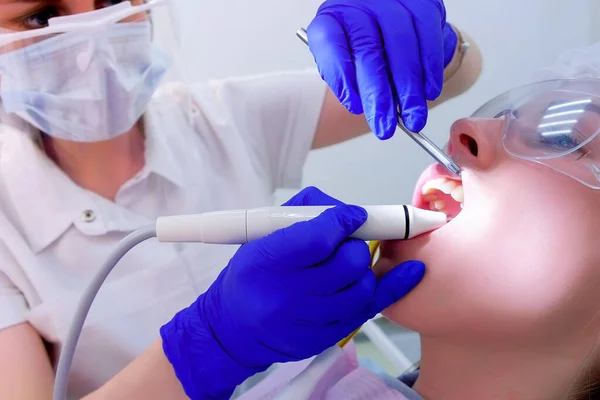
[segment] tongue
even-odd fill
[[[438,190],[437,190],[431,194],[435,199],[435,203],[441,203],[442,206],[440,211],[442,211],[449,217],[453,218],[457,216],[461,211],[460,203],[455,200],[448,194],[446,194]],[[419,204],[414,206],[421,208],[430,209],[435,211],[439,211],[427,199],[427,195],[424,196],[423,195]]]
[[[461,210],[460,203],[455,200],[449,195],[437,190],[431,193],[431,198],[427,195],[422,195],[422,188],[427,181],[439,178],[451,178],[446,170],[440,164],[436,163],[431,165],[426,169],[424,171],[419,178],[414,190],[412,201],[413,206],[423,209],[437,210],[432,207],[432,200],[440,202],[440,205],[443,205],[441,211],[445,212],[448,216],[454,218],[459,214]]]

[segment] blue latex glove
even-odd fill
[[[397,111],[399,105],[402,119],[408,129],[414,132],[421,131],[427,122],[428,110],[426,100],[435,100],[442,92],[444,68],[449,64],[456,50],[457,38],[456,33],[446,21],[446,11],[442,0],[327,0],[319,8],[316,16],[307,29],[309,45],[321,75],[343,105],[352,113],[364,114],[373,132],[381,139],[387,139],[393,136],[398,122]]]
[[[366,221],[367,215],[363,208],[343,204],[314,188],[306,188],[285,205],[338,205],[310,221],[298,223],[241,247],[207,292],[201,295],[194,304],[179,313],[161,329],[164,351],[189,397],[193,399],[228,399],[235,387],[254,374],[265,370],[274,363],[301,360],[318,354],[337,343],[378,313],[403,297],[421,281],[425,270],[424,264],[416,261],[404,263],[377,281],[370,267],[370,254],[366,242],[347,238]]]

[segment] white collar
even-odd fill
[[[6,189],[6,195],[20,223],[22,231],[34,252],[39,252],[49,245],[64,233],[73,224],[82,232],[89,235],[101,235],[111,231],[132,231],[148,223],[147,219],[117,205],[75,185],[66,174],[55,165],[35,142],[35,136],[30,128],[9,118],[10,125],[0,123],[0,176]],[[168,107],[160,107],[156,104],[149,107],[145,117],[146,148],[145,152],[146,166],[135,179],[145,179],[151,173],[161,176],[176,186],[183,187],[184,181],[181,160],[177,159],[169,142],[169,111],[176,112]],[[117,227],[107,221],[102,221],[102,211],[109,208],[123,216],[118,220],[127,221]],[[91,205],[95,205],[96,220],[94,224],[87,224],[82,214]],[[0,120],[7,121],[4,116]],[[180,125],[174,129],[182,129]]]
[[[183,112],[176,102],[174,102],[170,99],[161,97],[153,99],[148,108],[144,117],[144,128],[146,137],[145,150],[145,156],[146,164],[144,169],[164,177],[172,183],[180,187],[184,187],[184,175],[182,169],[182,163],[174,153],[172,144],[169,137],[173,135],[171,129],[184,129],[181,125],[174,123],[174,114]]]

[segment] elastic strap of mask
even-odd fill
[[[43,145],[41,133],[35,128],[24,120],[14,114],[10,114],[6,112],[3,106],[2,98],[0,96],[0,124],[8,126],[19,131],[28,136],[35,141],[37,145],[43,148]]]
[[[369,242],[369,247],[371,258],[371,269],[373,268],[375,263],[377,260],[377,254],[379,249],[380,243],[379,241],[371,241],[373,242]],[[338,346],[342,348],[349,342],[353,339],[360,330],[362,328],[358,328],[346,338],[339,342],[338,341]]]
[[[154,25],[150,9],[145,12],[146,14],[150,25],[151,35],[151,39],[153,42],[154,38]],[[148,3],[149,0],[144,0],[143,2],[144,4]]]

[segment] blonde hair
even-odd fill
[[[569,50],[562,53],[558,58],[556,63],[539,71],[535,77],[534,75],[535,80],[565,79],[582,78],[600,78],[600,42],[596,42],[590,46]]]
[[[578,378],[578,380],[572,392],[571,396],[569,396],[569,400],[600,400],[600,363],[595,362],[585,368],[583,372]],[[591,352],[590,357],[596,353],[596,349]],[[600,343],[599,341],[594,348],[597,348]]]

